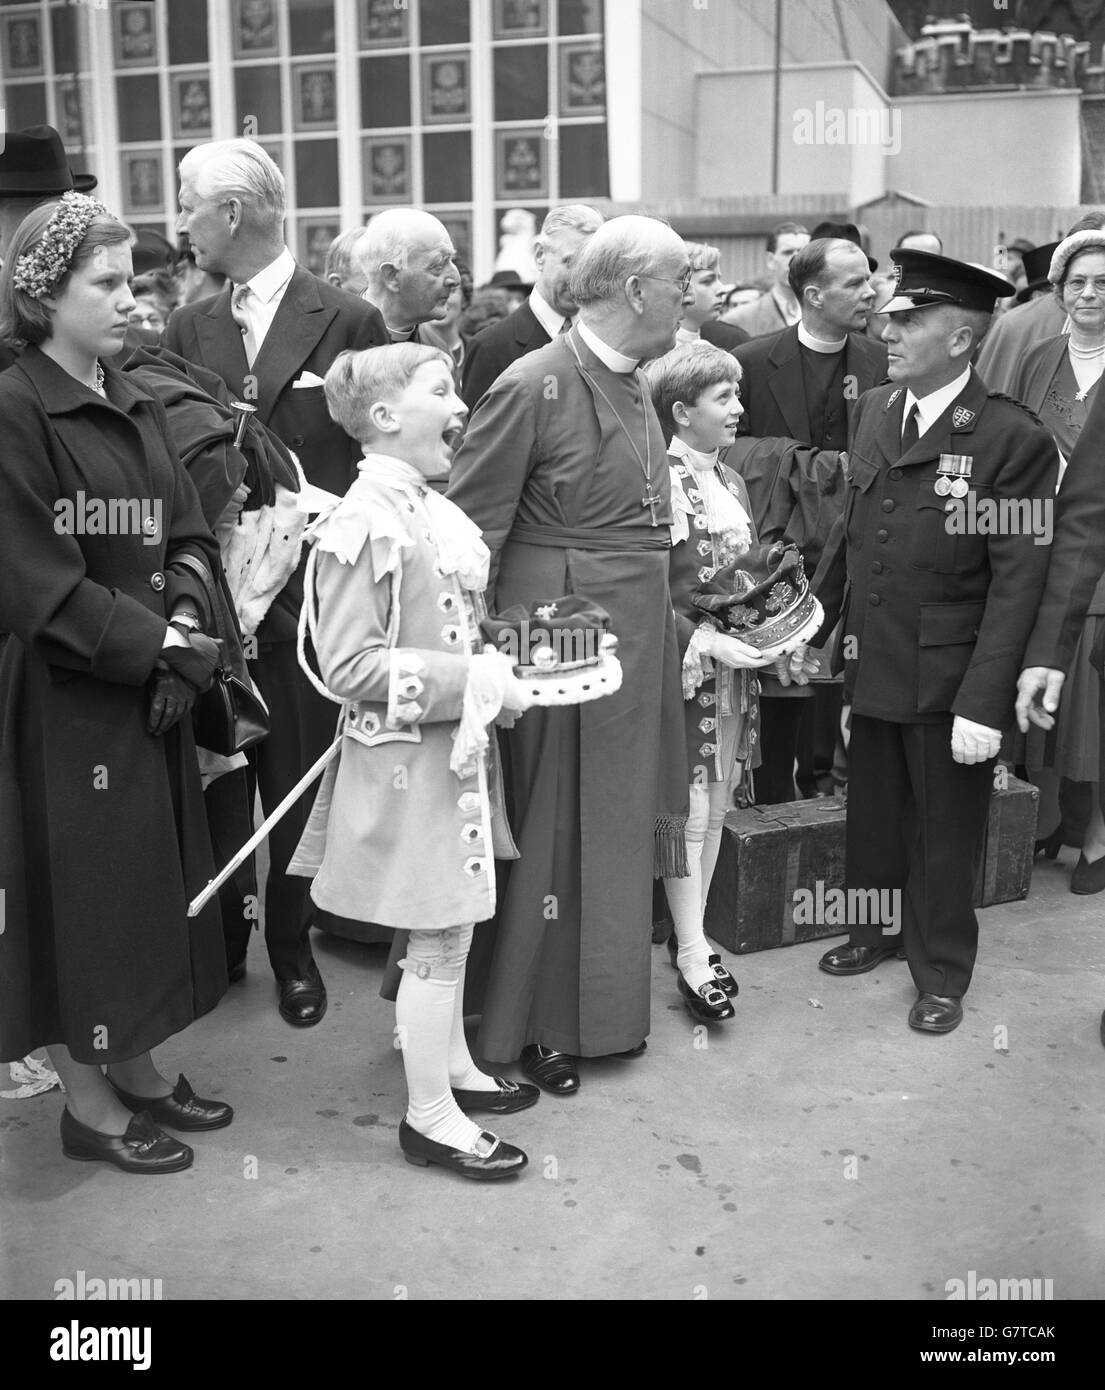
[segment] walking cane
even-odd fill
[[[316,780],[338,751],[342,737],[340,733],[333,743],[290,791],[223,869],[189,905],[187,917],[196,917],[219,889],[267,836],[275,826],[312,783]]]

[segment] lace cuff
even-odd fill
[[[705,681],[714,674],[714,664],[709,655],[716,630],[711,624],[703,623],[697,627],[688,644],[682,663],[682,690],[684,699],[690,699]]]
[[[490,739],[488,728],[499,714],[502,707],[506,679],[513,669],[511,660],[502,653],[493,649],[471,656],[462,704],[462,711],[450,758],[450,770],[461,778],[473,775],[477,758],[487,749]]]

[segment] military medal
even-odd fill
[[[973,464],[973,457],[966,455],[942,454],[938,457],[938,476],[934,484],[934,490],[937,496],[961,499],[967,495]]]

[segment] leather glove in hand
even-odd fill
[[[155,736],[163,735],[192,709],[197,693],[195,687],[168,667],[163,661],[158,661],[149,683],[150,706],[147,727],[148,732]]]
[[[168,665],[172,672],[191,685],[196,693],[202,693],[210,689],[216,668],[221,664],[222,654],[220,643],[202,633],[194,632],[189,635],[188,645],[166,647],[162,651],[160,660]]]

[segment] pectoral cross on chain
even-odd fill
[[[646,494],[641,500],[641,505],[650,508],[651,525],[655,528],[658,524],[656,513],[656,509],[663,499],[659,496],[653,495],[650,483],[646,486]]]

